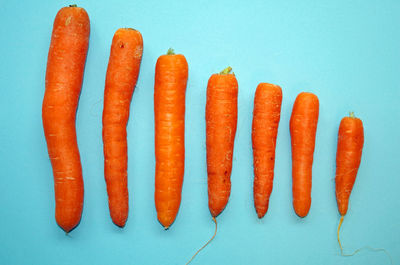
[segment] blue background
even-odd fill
[[[365,146],[361,165],[351,199],[350,208],[342,228],[342,240],[346,253],[364,246],[384,248],[391,254],[394,263],[400,264],[399,134],[400,60],[400,1],[379,0],[269,1],[94,1],[75,1],[87,10],[91,21],[91,35],[84,80],[76,121],[85,187],[84,211],[80,225],[68,236],[57,226],[54,217],[54,201],[53,180],[42,127],[41,112],[47,56],[54,17],[60,8],[71,3],[66,1],[2,1],[0,5],[0,45],[2,53],[0,61],[0,173],[0,264],[184,264],[199,247],[212,235],[214,228],[208,209],[207,196],[204,110],[207,80],[211,74],[231,65],[239,81],[239,113],[234,155],[231,198],[225,211],[218,217],[219,229],[216,239],[194,260],[193,264],[389,264],[391,260],[382,252],[363,251],[351,258],[340,257],[335,234],[339,219],[334,192],[335,159],[338,127],[341,118],[353,110],[363,120],[365,128]],[[132,100],[130,121],[128,125],[130,213],[126,227],[122,230],[113,225],[109,216],[103,170],[101,120],[105,75],[112,36],[118,27],[133,27],[141,31],[144,39],[144,51],[139,80]],[[186,164],[181,207],[174,225],[166,232],[158,222],[154,205],[154,145],[153,90],[155,61],[170,47],[185,55],[189,64],[189,76],[186,105]],[[251,125],[254,92],[259,81],[279,84],[283,90],[282,112],[276,151],[276,173],[269,211],[264,219],[257,220],[252,197],[252,172]],[[299,219],[292,210],[290,137],[288,126],[292,105],[297,94],[302,91],[315,92],[320,100],[320,117],[318,125],[313,173],[312,208],[306,219]]]

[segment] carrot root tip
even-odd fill
[[[341,254],[343,257],[343,250],[340,239],[340,229],[342,225],[344,218],[343,214],[340,219],[337,231],[337,238],[339,245]]]
[[[383,248],[374,248],[367,246],[360,248],[356,249],[353,253],[349,254],[345,254],[343,251],[343,247],[342,247],[339,235],[340,229],[342,225],[344,219],[344,215],[342,215],[340,219],[337,231],[337,237],[340,249],[340,255],[344,257],[349,257],[353,256],[364,249],[368,249],[374,252],[384,252],[389,259],[391,264],[393,264],[393,261],[391,256],[387,250]]]
[[[212,219],[215,224],[215,230],[213,236],[198,250],[185,265],[187,265],[195,258],[198,253],[202,250],[215,238],[217,231],[217,222],[215,217],[213,215]]]

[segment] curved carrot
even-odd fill
[[[292,151],[292,180],[293,204],[296,214],[300,217],[304,217],[308,214],[311,204],[312,171],[313,157],[315,144],[315,140],[319,111],[319,102],[317,96],[311,93],[303,92],[297,96],[294,104],[290,121],[290,128]]]
[[[207,160],[209,209],[213,217],[218,216],[226,206],[230,195],[231,185],[230,179],[232,167],[232,160],[235,136],[237,124],[237,108],[238,84],[234,74],[230,74],[231,68],[229,67],[219,74],[213,74],[208,81],[206,107],[206,138]]]
[[[141,32],[128,28],[123,28],[116,31],[113,38],[107,72],[104,96],[103,123],[104,163],[105,178],[107,186],[110,214],[113,221],[117,226],[123,227],[127,221],[129,207],[127,181],[127,136],[126,127],[129,117],[129,111],[132,95],[138,78],[143,48],[143,42]]]
[[[353,186],[355,182],[357,173],[360,165],[364,140],[363,122],[354,116],[352,112],[349,117],[344,117],[341,121],[339,128],[336,161],[336,196],[339,212],[343,217],[347,212],[349,199]]]
[[[184,56],[180,54],[174,54],[171,48],[167,54],[159,57],[156,64],[154,94],[155,128],[155,153],[156,161],[155,184],[155,203],[159,222],[167,229],[174,221],[178,212],[181,200],[181,193],[183,181],[184,171],[185,150],[184,143],[185,105],[185,97],[188,74],[188,65]]]
[[[67,232],[71,231],[80,222],[83,205],[83,195],[84,191],[80,158],[76,137],[75,124],[76,111],[82,84],[84,69],[88,46],[90,30],[90,24],[88,15],[84,9],[74,6],[62,8],[57,14],[54,23],[48,58],[46,76],[46,88],[42,108],[42,115],[44,131],[49,155],[53,169],[56,206],[55,215],[58,225]]]
[[[343,251],[339,237],[340,228],[348,209],[349,198],[355,182],[358,170],[360,165],[364,140],[364,133],[362,121],[354,116],[354,113],[351,112],[349,117],[344,117],[341,121],[339,128],[336,161],[336,175],[335,179],[336,183],[336,196],[339,212],[341,217],[337,233],[339,245],[343,255]]]
[[[282,98],[282,91],[280,87],[276,85],[265,83],[260,83],[257,88],[255,94],[253,115],[252,132],[252,136],[254,172],[254,180],[253,191],[255,208],[259,219],[262,218],[266,213],[268,209],[269,200],[273,185],[275,158],[275,149],[279,123],[280,119],[280,115]]]

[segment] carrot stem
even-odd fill
[[[217,222],[215,217],[212,217],[212,219],[215,224],[215,230],[213,236],[198,250],[185,265],[188,265],[195,257],[198,253],[202,250],[215,238],[217,231]]]
[[[77,7],[77,5],[75,4],[71,4],[73,5],[69,5],[69,7]]]
[[[174,49],[173,48],[169,48],[167,52],[167,55],[175,55]]]
[[[228,67],[224,69],[224,70],[219,73],[221,74],[229,74],[232,70],[232,69],[229,65]]]
[[[354,112],[350,112],[349,116],[352,118],[355,118]]]

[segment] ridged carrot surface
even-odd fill
[[[276,142],[280,117],[282,98],[282,91],[280,87],[276,85],[265,83],[260,83],[256,90],[254,101],[253,119],[252,128],[253,163],[254,167],[254,177],[253,192],[255,208],[259,218],[262,218],[267,212],[269,204],[269,200],[273,186]]]
[[[77,226],[81,218],[84,191],[82,174],[82,170],[76,136],[75,125],[76,111],[81,90],[90,32],[90,24],[88,15],[84,9],[76,6],[63,7],[57,14],[54,23],[46,70],[46,88],[42,108],[42,115],[44,131],[47,143],[48,151],[53,170],[56,206],[55,214],[58,225],[67,232]]]
[[[129,200],[127,182],[127,136],[126,127],[129,117],[130,104],[133,92],[138,78],[143,48],[143,43],[142,36],[139,31],[128,28],[120,28],[115,33],[112,42],[106,78],[104,97],[103,122],[104,162],[104,170],[107,187],[110,213],[113,222],[118,226],[123,227],[127,221],[129,206]]]
[[[360,165],[364,140],[364,133],[362,121],[351,113],[350,117],[344,117],[341,121],[339,128],[336,161],[336,196],[339,212],[343,217],[347,212],[348,208],[349,198],[355,182],[358,170]]]
[[[231,188],[231,179],[232,161],[235,137],[237,125],[237,108],[238,84],[235,75],[230,73],[231,69],[230,67],[220,73],[212,75],[208,81],[206,107],[206,138],[207,160],[209,209],[213,217],[218,216],[225,207],[229,199]]]
[[[290,121],[290,128],[292,151],[292,182],[293,206],[296,213],[299,217],[304,217],[308,214],[311,204],[312,172],[313,157],[315,145],[316,132],[319,113],[319,101],[316,95],[306,92],[302,92],[297,97],[294,104]]]
[[[185,123],[185,98],[188,75],[188,65],[185,57],[181,54],[176,54],[170,49],[167,54],[159,57],[156,64],[154,94],[155,130],[155,153],[156,161],[155,184],[155,203],[159,222],[167,229],[174,221],[178,212],[181,200],[181,195],[184,173],[185,147],[184,145],[185,139],[184,135]]]

